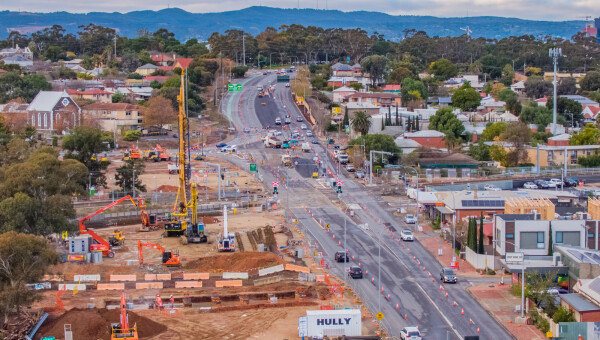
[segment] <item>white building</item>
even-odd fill
[[[346,98],[352,95],[357,92],[357,91],[352,88],[346,86],[342,86],[344,87],[337,88],[332,91],[333,95],[333,102],[340,103],[348,100]]]

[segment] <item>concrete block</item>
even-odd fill
[[[123,283],[99,283],[97,286],[97,290],[124,290],[125,288],[125,284]]]
[[[86,290],[86,285],[84,284],[59,284],[58,286],[58,290],[68,290],[72,291],[76,289],[77,290]]]
[[[282,264],[280,265],[279,265],[262,269],[259,269],[259,276],[262,276],[270,274],[277,272],[280,272],[284,270],[284,265]]]
[[[175,288],[201,288],[202,286],[202,281],[176,281],[175,284]]]
[[[240,272],[223,272],[222,278],[225,279],[248,279],[248,273]]]
[[[184,271],[183,276],[183,280],[208,280],[209,278],[209,273],[185,273]]]
[[[233,280],[229,281],[216,281],[215,284],[216,287],[241,287],[242,285],[242,281],[240,280]]]
[[[80,282],[97,282],[101,281],[101,278],[100,274],[96,274],[94,275],[74,275],[74,277],[73,281]]]
[[[120,281],[124,281],[133,282],[137,281],[136,275],[119,275],[111,274],[110,276],[110,280],[111,282]]]

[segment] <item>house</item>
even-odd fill
[[[40,91],[29,105],[27,109],[27,121],[39,131],[45,134],[51,134],[57,132],[61,132],[80,125],[81,123],[81,109],[73,99],[69,95],[66,91]]]
[[[67,89],[66,91],[72,98],[82,100],[90,100],[95,102],[106,103],[112,103],[112,99],[113,93],[106,91],[98,89],[94,89],[86,90],[82,91],[78,90]]]
[[[135,73],[137,73],[143,76],[151,75],[152,74],[159,69],[159,67],[155,65],[149,63],[139,67],[135,70]]]
[[[353,94],[357,92],[357,91],[352,88],[344,86],[342,86],[342,87],[334,89],[332,92],[333,96],[333,102],[341,103],[342,102],[346,101],[346,98]]]
[[[594,154],[596,150],[600,149],[600,145],[575,145],[559,146],[541,145],[537,147],[526,146],[526,150],[528,155],[528,162],[534,164],[532,165],[537,166],[538,152],[539,149],[539,165],[542,167],[556,165],[564,165],[566,159],[567,164],[572,165],[578,164],[577,162],[579,157],[586,157]]]
[[[504,101],[500,101],[490,96],[487,96],[481,100],[480,104],[477,110],[480,113],[489,113],[500,110],[503,112],[506,104]]]
[[[33,60],[33,52],[27,46],[22,48],[17,43],[14,48],[9,48],[1,49],[0,52],[0,59],[3,59],[8,57],[17,56],[22,56],[26,58],[26,59]]]
[[[353,102],[349,102],[345,104],[345,106],[348,111],[349,117],[353,117],[355,112],[360,111],[362,111],[371,116],[379,114],[380,110],[380,107],[376,105],[369,103]]]
[[[94,103],[82,107],[82,112],[85,117],[91,117],[97,120],[101,125],[103,130],[108,131],[112,131],[119,130],[123,128],[127,130],[137,129],[142,123],[143,119],[140,106],[127,103]]]
[[[421,130],[423,131],[411,132],[407,132],[404,134],[404,138],[413,140],[418,143],[422,146],[433,148],[437,148],[441,149],[446,147],[445,142],[445,134],[441,132],[433,130]]]
[[[354,68],[350,65],[339,63],[335,63],[337,64],[332,65],[332,71],[334,76],[349,76],[351,77],[356,75],[355,68]],[[360,70],[360,65],[358,65],[359,67],[359,72]]]
[[[4,62],[4,64],[15,64],[21,67],[26,68],[26,67],[33,66],[33,60],[26,57],[22,55],[11,55],[0,60]]]
[[[569,134],[563,133],[565,134],[560,134],[555,136],[549,137],[548,140],[547,145],[550,146],[568,146],[571,135]]]
[[[564,307],[573,312],[573,316],[576,322],[600,322],[600,306],[592,302],[581,294],[575,293],[570,293],[568,294],[559,294],[560,299],[562,308]]]
[[[367,82],[365,83],[361,82],[361,79],[357,77],[351,76],[334,76],[336,75],[332,76],[328,79],[328,87],[335,87],[333,88],[347,86],[351,84],[359,84],[359,83],[364,86],[369,83]]]
[[[587,98],[580,95],[562,95],[558,97],[574,100],[581,104],[583,106],[581,107],[587,106],[600,107],[599,103]]]
[[[150,98],[154,89],[148,86],[132,86],[130,87],[119,87],[115,89],[115,93],[119,93],[123,94],[128,97],[133,97],[133,99],[137,101],[140,100],[146,100]]]
[[[511,85],[510,87],[512,91],[518,94],[522,94],[525,88],[525,80],[521,80]]]
[[[395,139],[395,143],[402,151],[404,155],[408,154],[412,152],[421,146],[417,141],[400,136]]]
[[[485,125],[477,125],[473,126],[473,124],[474,123],[466,121],[468,122],[463,122],[463,126],[465,127],[464,134],[466,135],[467,133],[471,134],[473,143],[477,143],[479,140],[479,138],[482,134],[486,127]]]
[[[27,107],[30,105],[27,103],[23,103],[12,102],[2,105],[0,103],[0,119],[5,127],[6,127],[11,131],[16,131],[23,132],[28,125],[27,116]]]
[[[535,102],[536,102],[538,106],[546,106],[547,102],[548,102],[548,98],[547,97],[543,97],[543,98],[536,99]]]
[[[150,53],[150,57],[154,63],[158,66],[168,66],[174,63],[175,61],[175,55],[170,56],[170,55],[163,53],[154,51]]]
[[[376,105],[382,107],[401,106],[401,97],[395,94],[391,93],[356,93],[347,97],[349,102],[368,103]]]
[[[400,94],[401,90],[401,85],[385,85],[383,88],[383,92],[389,93]]]
[[[85,68],[78,64],[66,64],[65,67],[75,72],[76,73],[86,73],[87,71]]]
[[[582,114],[585,123],[595,123],[597,120],[598,113],[600,112],[600,107],[585,105],[587,106],[583,106]]]
[[[450,88],[457,88],[461,87],[465,83],[469,83],[471,87],[477,91],[481,91],[485,84],[479,82],[479,76],[475,74],[464,74],[458,77],[451,78],[444,82],[444,86]]]
[[[178,67],[182,69],[183,70],[187,69],[191,63],[194,59],[192,58],[178,58],[173,65],[173,68],[177,68]]]

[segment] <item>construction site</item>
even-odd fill
[[[141,195],[121,195],[106,191],[97,195],[98,199],[77,202],[78,232],[73,235],[65,234],[53,240],[62,259],[61,263],[51,267],[44,280],[29,287],[40,292],[42,298],[28,310],[28,334],[34,339],[277,339],[298,338],[298,318],[306,315],[307,310],[337,310],[345,308],[361,309],[361,301],[352,290],[344,286],[343,281],[329,274],[320,254],[296,226],[297,221],[289,218],[254,174],[237,168],[225,158],[203,153],[192,155],[186,138],[179,138],[178,153],[174,155],[159,146],[145,151],[132,147],[118,156],[110,157],[111,164],[107,172],[111,177],[121,162],[139,158],[145,162],[147,170],[140,176],[149,189]],[[186,136],[187,120],[180,102],[179,136]],[[376,324],[358,322],[363,334],[374,333]],[[364,307],[359,319],[374,319]]]

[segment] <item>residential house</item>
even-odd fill
[[[0,119],[5,127],[7,127],[11,131],[24,131],[28,124],[27,119],[27,107],[30,105],[27,103],[23,103],[11,102],[0,106]]]
[[[581,107],[587,106],[600,107],[599,103],[587,98],[580,95],[562,95],[558,97],[574,100],[581,104],[583,106]]]
[[[370,83],[367,81],[363,83],[364,79],[352,76],[334,76],[336,75],[332,76],[328,79],[328,87],[335,87],[333,88],[347,86],[351,84],[362,84],[364,88],[365,87]]]
[[[493,113],[488,113],[488,117],[487,121],[490,122],[518,122],[519,118],[511,113],[509,112],[491,112]]]
[[[79,74],[80,73],[87,73],[87,71],[85,68],[78,64],[65,64],[64,66],[69,69]]]
[[[14,48],[9,48],[1,49],[0,52],[0,59],[2,59],[16,55],[20,55],[30,60],[33,60],[33,52],[27,46],[25,47],[21,47],[17,44]]]
[[[334,76],[352,77],[356,75],[355,69],[350,65],[347,64],[337,63],[333,65],[332,66],[332,71]],[[360,71],[360,67],[359,65],[359,69]]]
[[[33,60],[26,57],[22,55],[11,55],[0,60],[4,62],[4,64],[15,64],[23,68],[33,66]]]
[[[342,86],[342,87],[334,89],[332,92],[333,96],[333,102],[341,103],[347,101],[347,99],[346,98],[353,94],[357,92],[357,91],[352,88],[344,86]]]
[[[536,99],[535,102],[536,102],[538,106],[546,106],[547,102],[548,102],[548,98],[547,97],[543,97],[543,98]]]
[[[97,120],[101,125],[103,130],[108,131],[112,131],[119,130],[123,128],[127,130],[137,129],[142,123],[143,119],[140,106],[127,103],[93,103],[83,107],[82,110],[84,117],[91,117]]]
[[[27,120],[36,130],[45,134],[52,134],[56,132],[61,132],[80,125],[81,121],[81,109],[73,99],[69,95],[66,91],[40,91],[29,105],[27,109]]]
[[[484,114],[494,112],[500,111],[504,112],[504,110],[506,103],[502,101],[500,101],[490,96],[487,96],[481,100],[480,105],[477,109],[477,110],[480,114]]]
[[[468,122],[463,122],[463,126],[465,127],[464,133],[462,133],[466,135],[468,132],[472,137],[472,142],[476,144],[479,140],[479,139],[486,127],[485,125],[477,125],[473,126],[473,124],[474,123],[466,121]]]
[[[84,91],[76,90],[69,89],[65,91],[74,99],[86,100],[90,100],[94,102],[105,103],[112,103],[112,99],[113,93],[106,91],[98,89],[82,90]]]
[[[548,138],[547,146],[568,146],[571,135],[566,133],[565,134],[561,134],[554,136]]]
[[[183,70],[187,69],[191,63],[194,59],[192,58],[178,58],[173,65],[173,68],[177,68],[178,67],[182,69]]]
[[[137,68],[135,72],[143,76],[151,75],[152,74],[159,69],[159,67],[155,65],[149,63],[147,64],[146,64]]]
[[[385,85],[383,88],[383,92],[390,93],[392,93],[400,95],[401,89],[401,85]]]
[[[412,152],[421,146],[418,142],[412,139],[404,138],[404,136],[400,136],[395,139],[395,143],[402,151],[404,155],[408,154]]]
[[[148,86],[132,86],[130,87],[119,87],[115,89],[115,93],[120,93],[132,98],[137,101],[140,100],[145,100],[149,99],[152,95],[154,89]]]
[[[510,87],[512,91],[518,94],[522,94],[525,88],[525,80],[521,80],[511,85]]]
[[[469,83],[471,87],[478,91],[482,90],[485,84],[480,82],[479,81],[479,76],[475,74],[464,74],[457,77],[451,78],[444,82],[444,86],[450,88],[457,88],[461,87],[465,83]]]
[[[433,130],[423,130],[421,131],[411,132],[407,132],[404,134],[404,138],[413,140],[418,143],[422,146],[433,148],[446,148],[445,141],[445,133]]]
[[[354,113],[358,111],[362,111],[371,116],[379,114],[380,110],[380,107],[376,105],[370,103],[356,102],[349,102],[345,104],[345,106],[348,111],[349,117],[354,117]]]
[[[395,94],[389,93],[356,93],[347,97],[349,102],[368,103],[376,105],[382,107],[401,106],[401,97]]]
[[[570,293],[566,294],[558,294],[561,302],[561,306],[566,308],[571,311],[572,311],[575,322],[593,322],[595,323],[600,322],[600,306],[592,302],[581,294],[575,293]]]
[[[154,63],[158,66],[168,66],[172,65],[175,61],[175,55],[168,55],[168,54],[155,51],[154,51],[150,53],[150,57]]]
[[[584,105],[582,112],[583,118],[585,123],[595,123],[597,120],[598,114],[600,111],[600,107],[586,105],[585,107]]]
[[[575,145],[559,146],[541,145],[537,147],[526,146],[526,150],[528,155],[528,162],[534,164],[532,165],[537,166],[538,152],[539,149],[539,165],[542,167],[551,166],[564,165],[565,161],[570,165],[576,165],[579,157],[586,157],[594,154],[596,150],[600,149],[600,145]]]

